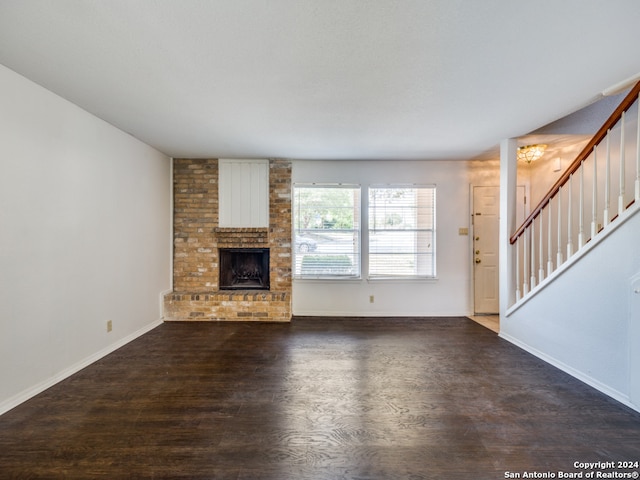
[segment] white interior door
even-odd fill
[[[476,314],[497,314],[499,310],[499,283],[498,254],[499,244],[498,240],[499,230],[499,187],[474,186],[473,191],[473,224],[474,298],[474,309]]]
[[[473,234],[474,304],[474,313],[479,314],[499,314],[499,266],[498,262],[499,254],[499,202],[500,198],[498,186],[473,186]],[[517,204],[516,221],[518,225],[524,221],[525,205],[525,190],[524,186],[517,186]]]

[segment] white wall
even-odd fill
[[[394,316],[449,316],[468,315],[473,312],[471,253],[470,235],[458,235],[461,227],[470,228],[470,184],[483,185],[499,185],[497,164],[480,168],[479,162],[413,161],[321,161],[302,160],[293,162],[292,171],[293,183],[325,183],[337,182],[360,184],[366,194],[366,186],[373,184],[396,183],[437,184],[437,281],[369,281],[365,279],[354,281],[293,280],[293,315]],[[369,302],[370,295],[374,295],[374,303]]]
[[[170,288],[171,234],[170,159],[164,155],[4,67],[0,66],[0,412],[6,410],[158,324],[160,320],[160,293]],[[107,334],[106,321],[113,320],[113,331]]]
[[[640,364],[630,361],[640,344],[637,309],[632,309],[637,301],[632,287],[640,276],[640,247],[637,234],[640,230],[640,207],[634,207],[625,213],[627,221],[609,225],[612,233],[601,241],[585,247],[586,252],[571,266],[538,287],[538,292],[522,305],[511,310],[501,320],[501,336],[537,355],[600,390],[640,411],[640,399],[631,387],[640,377]]]

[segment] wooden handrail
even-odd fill
[[[627,111],[636,101],[640,92],[640,82],[638,82],[620,104],[572,163],[559,179],[555,183],[523,223],[510,238],[510,243],[514,244],[519,236],[523,234],[526,229],[534,220],[540,214],[542,210],[558,192],[563,185],[569,180],[570,176],[578,170],[583,161],[587,159],[595,146],[599,145],[606,136],[608,132],[622,118],[622,113]]]

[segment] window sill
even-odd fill
[[[385,282],[398,283],[402,282],[413,283],[435,283],[439,281],[439,277],[396,277],[390,276],[388,277],[370,277],[365,280],[369,283],[381,283]]]
[[[298,277],[294,277],[292,281],[302,283],[321,282],[330,283],[335,282],[346,283],[361,283],[364,278],[358,277],[334,277],[326,276],[324,277],[306,277],[302,278]]]

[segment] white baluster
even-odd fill
[[[528,226],[523,233],[523,266],[524,270],[523,279],[523,296],[527,295],[529,291],[529,271],[528,271],[530,263],[528,253],[528,241],[529,231]]]
[[[611,132],[610,128],[607,132],[606,141],[606,151],[605,174],[605,187],[604,202],[603,225],[606,226],[609,224],[610,220],[610,154],[610,138]]]
[[[561,235],[562,229],[562,208],[561,203],[562,205],[561,198],[562,190],[561,186],[558,190],[557,199],[558,197],[558,214],[557,237],[557,243],[558,247],[557,251],[556,268],[558,268],[562,265],[563,261],[562,250],[562,239]]]
[[[553,271],[552,250],[552,217],[551,213],[552,209],[551,198],[548,205],[548,221],[547,244],[548,257],[547,264],[547,276],[551,275]]]
[[[637,127],[637,137],[636,141],[637,145],[636,160],[636,168],[635,191],[635,201],[640,203],[640,95],[636,103],[638,112]]]
[[[618,209],[618,215],[622,214],[624,210],[625,182],[625,116],[625,112],[623,112],[620,122],[621,127],[620,144],[620,165],[619,186]]]
[[[535,288],[536,284],[535,267],[535,217],[531,223],[531,227],[530,240],[531,244],[530,259],[530,283],[531,289]]]
[[[520,240],[521,236],[517,238],[515,244],[516,260],[515,258],[516,269],[515,273],[516,291],[516,301],[520,300],[521,296],[520,283],[520,259],[519,248]]]
[[[597,149],[595,145],[593,148],[593,175],[592,208],[591,236],[591,239],[595,238],[597,231]]]
[[[584,161],[582,161],[580,165],[579,186],[579,222],[578,245],[578,249],[581,249],[584,245],[584,194]]]
[[[539,260],[538,279],[538,283],[543,281],[545,275],[543,265],[543,258],[544,254],[543,247],[544,244],[543,239],[543,215],[544,209],[540,210],[539,223]]]
[[[567,224],[567,256],[568,260],[572,255],[573,253],[572,230],[572,184],[573,174],[571,174],[568,181],[568,202],[567,217],[568,215]]]

